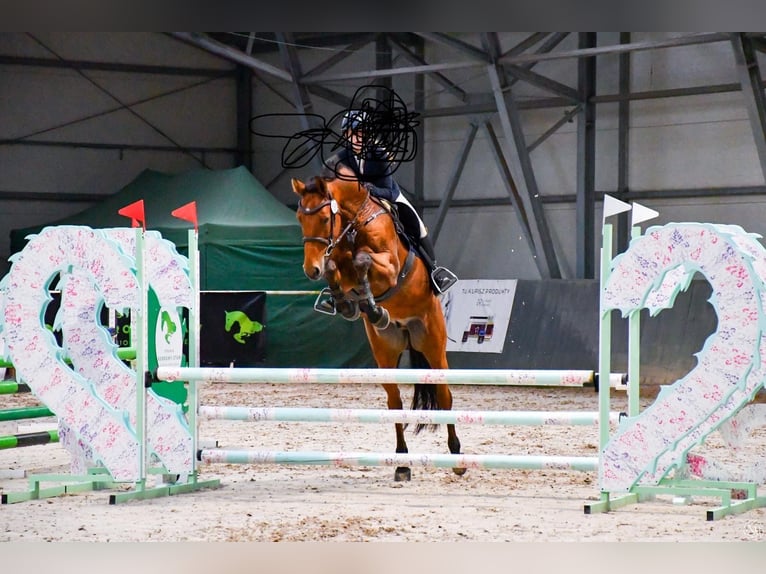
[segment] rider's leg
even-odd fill
[[[416,242],[416,246],[428,266],[433,284],[439,293],[443,293],[457,281],[456,275],[444,267],[438,266],[436,259],[434,247],[425,225],[419,215],[403,194],[400,193],[396,200],[399,210],[400,217],[408,233]]]

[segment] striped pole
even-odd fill
[[[0,395],[9,394],[13,394],[30,393],[31,391],[30,387],[24,383],[19,383],[15,381],[2,381],[0,384]]]
[[[136,349],[133,347],[118,347],[116,350],[116,354],[119,359],[124,361],[135,360],[136,356]],[[13,363],[0,358],[0,368],[14,367]],[[64,357],[64,361],[71,364],[71,361],[68,357]]]
[[[484,370],[456,369],[369,369],[355,368],[347,369],[325,368],[216,368],[158,367],[156,374],[158,380],[171,381],[177,380],[228,383],[322,383],[410,384],[489,385],[524,386],[563,386],[580,387],[594,382],[594,372],[583,370],[513,370],[488,369]],[[610,377],[610,385],[613,379],[622,385],[623,375],[615,374]]]
[[[25,407],[0,410],[0,422],[5,421],[11,421],[44,417],[55,416],[46,406],[35,406],[33,407]]]
[[[565,426],[597,426],[599,421],[599,412],[513,411],[461,411],[457,410],[445,411],[349,409],[274,407],[200,406],[198,410],[199,419],[214,420],[304,422],[375,423],[438,424],[528,425],[533,426],[560,425]],[[617,422],[625,413],[610,413],[610,420]]]
[[[24,447],[58,442],[59,438],[57,430],[52,430],[48,431],[34,432],[0,437],[0,450],[5,449]]]
[[[198,459],[206,463],[323,465],[343,467],[366,466],[418,466],[423,467],[489,469],[517,469],[540,470],[550,469],[563,470],[594,471],[598,469],[598,457],[511,455],[415,454],[404,453],[334,452],[300,452],[214,449],[198,451]]]

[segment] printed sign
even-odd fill
[[[502,353],[510,318],[517,280],[460,280],[443,296],[441,301],[445,316],[448,337],[447,351],[494,353]]]
[[[159,318],[155,327],[155,348],[156,352],[157,366],[168,367],[177,367],[182,366],[182,361],[184,356],[183,349],[183,334],[181,318],[175,309],[168,307],[162,307],[159,312]]]
[[[201,366],[238,367],[257,367],[265,360],[266,338],[266,293],[251,291],[226,292],[202,292],[200,307],[200,362]]]

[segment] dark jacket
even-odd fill
[[[385,156],[384,150],[377,149],[368,153],[360,169],[359,161],[351,149],[345,147],[328,160],[328,164],[333,167],[339,163],[351,169],[362,183],[370,183],[375,187],[370,191],[375,195],[394,202],[400,193],[399,187],[391,175],[391,166],[389,161]]]

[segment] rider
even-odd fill
[[[342,119],[341,128],[345,139],[350,145],[343,146],[339,153],[331,160],[333,165],[340,163],[353,171],[373,196],[385,199],[396,204],[399,217],[407,233],[429,268],[432,284],[438,293],[445,293],[457,280],[456,275],[448,269],[437,265],[434,251],[434,247],[425,225],[417,212],[404,195],[391,174],[391,161],[385,149],[373,142],[365,141],[365,133],[374,135],[374,129],[369,124],[367,112],[359,110],[353,110],[345,113]]]

